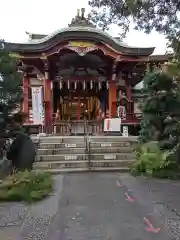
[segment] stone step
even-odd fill
[[[88,160],[83,160],[85,161],[63,161],[39,162],[35,162],[34,164],[34,168],[37,169],[43,169],[41,170],[48,169],[55,169],[74,168],[85,168],[89,167]],[[127,160],[93,160],[90,162],[90,166],[91,168],[102,167],[107,167],[111,168],[118,167],[130,167],[133,161],[131,160],[127,161]]]
[[[52,155],[67,154],[84,154],[86,150],[85,148],[58,148],[50,149],[44,148],[46,149],[38,149],[37,154],[38,155]]]
[[[94,141],[90,142],[91,148],[106,148],[115,147],[113,148],[118,147],[119,149],[119,147],[123,148],[124,147],[131,147],[131,143],[129,142],[92,142]]]
[[[81,154],[86,153],[86,149],[85,147],[83,148],[59,148],[47,149],[49,148],[42,149],[38,149],[37,154],[38,155],[51,155],[66,154],[70,154],[68,153],[75,154]],[[91,148],[90,152],[92,153],[90,154],[101,153],[132,153],[132,148],[130,147],[106,147],[108,148],[102,147],[104,148]]]
[[[46,144],[51,143],[84,143],[84,136],[78,136],[80,137],[74,136],[62,136],[64,137],[60,136],[47,136],[45,137],[40,137],[39,139],[40,143],[48,143]]]
[[[69,149],[78,148],[84,148],[86,147],[86,143],[84,142],[82,143],[41,143],[37,146],[41,149],[52,149],[65,148]],[[114,148],[124,148],[131,147],[132,150],[131,142],[91,142],[90,144],[91,148],[100,148],[105,149],[113,147]]]
[[[45,169],[44,171],[49,173],[52,174],[58,174],[73,173],[77,173],[94,172],[118,172],[120,173],[129,172],[129,168],[127,167],[116,167],[112,168],[106,167],[101,168],[97,167],[95,169],[95,167],[93,168],[72,168],[56,169]]]
[[[80,148],[85,148],[86,145],[84,141],[83,143],[40,143],[39,145],[39,149],[54,149],[65,148],[69,149]]]
[[[137,142],[137,137],[133,136],[126,137],[118,136],[89,136],[89,138],[91,141],[92,142],[128,142],[133,143]]]
[[[130,147],[106,147],[108,148],[102,147],[104,148],[91,148],[91,154],[100,153],[108,153],[106,154],[111,153],[132,153],[132,148]]]
[[[33,141],[35,142],[40,141],[40,143],[48,143],[46,144],[53,143],[84,143],[84,136],[44,136],[46,137],[42,136],[44,137],[32,137]],[[127,137],[117,136],[89,136],[90,141],[95,142],[125,142],[136,143],[137,141],[137,137],[131,136]]]
[[[134,154],[132,153],[120,153],[102,154],[104,153],[98,154],[90,154],[90,156],[87,155],[89,154],[73,154],[70,152],[71,153],[67,155],[67,154],[49,155],[37,155],[36,160],[37,161],[62,161],[81,160],[88,160],[89,158],[92,160],[102,160],[100,159],[109,160],[129,160],[134,159]]]

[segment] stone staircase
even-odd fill
[[[55,136],[47,137],[41,137],[38,139],[34,139],[34,141],[38,142],[38,146],[36,162],[34,164],[34,169],[42,169],[49,172],[54,173],[76,172],[99,171],[118,171],[120,172],[129,170],[129,167],[134,159],[134,155],[132,151],[133,146],[136,144],[136,137],[130,137],[126,138],[114,136],[94,136],[88,137],[88,145],[83,136],[69,136],[65,137]]]

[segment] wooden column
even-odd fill
[[[116,93],[116,69],[117,63],[119,60],[119,55],[115,60],[112,67],[112,75],[111,79],[108,83],[109,89],[109,102],[108,100],[109,106],[109,116],[112,117],[116,117],[116,102],[117,98]]]
[[[52,133],[52,93],[51,82],[49,78],[49,73],[48,62],[47,60],[45,61],[44,59],[44,72],[45,70],[44,79],[44,111],[45,131],[48,133]]]
[[[23,77],[23,98],[22,109],[24,114],[27,115],[27,119],[29,120],[29,113],[28,94],[29,84],[29,80],[26,72],[25,74],[24,72]]]
[[[127,108],[127,113],[131,115],[132,113],[131,104],[132,106],[132,94],[131,90],[132,92],[131,86],[129,83],[127,86],[126,84],[126,88],[127,102],[127,106],[126,104]]]
[[[77,110],[77,120],[81,120],[80,119],[81,115],[80,117],[81,113],[81,106],[80,97],[78,95],[78,99]]]
[[[151,71],[150,67],[150,63],[148,61],[146,64],[146,71],[149,72]]]
[[[109,81],[109,113],[110,117],[116,117],[116,82],[114,81]]]

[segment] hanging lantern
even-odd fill
[[[108,90],[109,86],[108,81],[106,81],[106,87]]]
[[[53,85],[52,80],[50,84],[51,90],[53,89]]]
[[[93,87],[93,81],[91,79],[90,84],[90,89],[94,88]]]
[[[128,72],[128,78],[131,78],[132,74],[131,76],[131,72]]]
[[[84,91],[86,88],[86,83],[84,79],[83,86]]]
[[[61,79],[59,82],[59,88],[62,89],[63,85]]]
[[[101,88],[101,80],[100,82],[99,80],[98,85],[99,91]]]
[[[77,87],[77,81],[75,81],[74,84],[74,88],[76,91]]]
[[[70,87],[70,83],[68,78],[67,85],[68,90]]]

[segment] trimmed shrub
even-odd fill
[[[13,174],[6,177],[0,184],[0,201],[22,201],[30,203],[36,201],[40,200],[48,196],[52,191],[53,187],[53,183],[52,176],[48,173],[41,171],[24,171],[22,172],[17,172]]]
[[[150,175],[152,176],[154,173],[159,171],[162,169],[166,169],[170,163],[168,159],[169,153],[170,152],[161,151],[159,146],[157,142],[153,141],[146,143],[138,146],[136,149],[136,159],[132,166],[132,172],[135,173]]]

